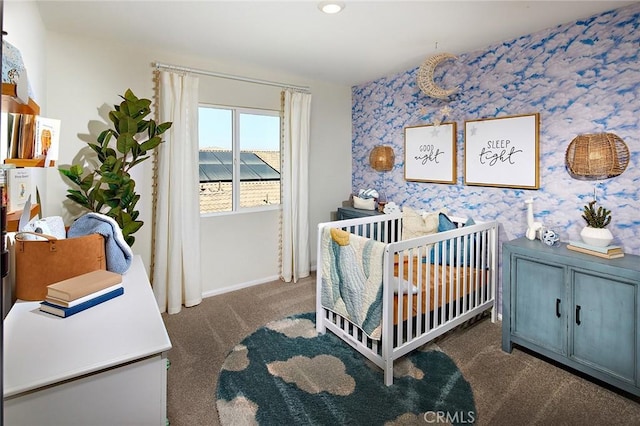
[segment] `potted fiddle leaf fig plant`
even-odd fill
[[[92,170],[86,170],[81,164],[75,164],[67,168],[60,167],[59,172],[73,183],[78,189],[68,189],[67,198],[93,212],[104,214],[114,219],[121,229],[125,240],[131,247],[135,241],[133,234],[142,227],[143,221],[138,219],[139,213],[135,206],[141,197],[135,190],[135,182],[130,175],[131,168],[148,159],[153,151],[162,141],[161,135],[171,127],[172,122],[158,124],[152,119],[145,119],[151,112],[149,99],[138,99],[131,90],[127,88],[119,105],[114,105],[114,110],[109,112],[109,117],[114,127],[101,132],[96,142],[86,142],[95,153],[100,165]]]
[[[605,227],[610,224],[612,218],[611,211],[601,206],[596,209],[596,199],[584,206],[582,218],[586,221],[587,225],[583,229],[580,234],[583,241],[588,244],[599,247],[605,247],[609,245],[613,239],[613,234]]]

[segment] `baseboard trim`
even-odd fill
[[[276,275],[277,276],[266,277],[261,279],[238,284],[218,289],[203,292],[202,297],[205,298],[211,297],[242,289],[275,281],[280,280],[280,277]]]

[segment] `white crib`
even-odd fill
[[[408,240],[401,241],[402,223],[401,212],[318,224],[316,326],[318,333],[325,333],[327,328],[384,370],[384,382],[388,386],[393,383],[393,361],[487,310],[492,308],[492,322],[496,321],[497,311],[496,301],[498,240],[498,221],[482,222],[464,227],[465,219],[450,217],[459,228]],[[324,228],[335,228],[385,243],[383,258],[382,303],[382,331],[380,340],[371,339],[363,330],[343,316],[324,307],[321,302],[321,288],[323,280],[323,256],[329,256],[322,250],[322,237]],[[403,278],[417,286],[417,294],[395,294],[391,282]]]

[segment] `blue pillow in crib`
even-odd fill
[[[443,264],[450,265],[450,251],[453,250],[453,257],[454,265],[457,264],[458,249],[457,247],[458,241],[456,238],[452,243],[450,242],[446,244],[442,242],[437,243],[437,245],[431,252],[430,262],[435,264],[436,250],[438,251],[438,263]],[[440,212],[439,217],[438,232],[442,232],[455,229],[459,227],[445,214]],[[471,239],[471,243],[464,247],[467,240],[463,239],[461,252],[466,256],[465,265],[470,265],[470,256],[472,247],[475,246],[475,237]],[[468,218],[463,227],[475,225],[475,221],[471,218]]]

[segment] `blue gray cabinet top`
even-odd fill
[[[569,264],[574,267],[595,270],[601,273],[608,273],[633,279],[640,279],[640,256],[626,253],[624,257],[612,259],[606,259],[591,255],[573,251],[568,249],[566,243],[561,243],[555,246],[548,246],[538,240],[530,240],[523,237],[509,241],[503,243],[503,250],[507,245],[511,251],[515,251],[525,255],[529,254],[537,258],[560,263]]]

